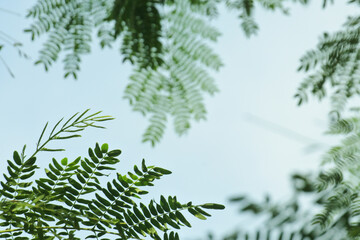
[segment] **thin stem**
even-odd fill
[[[21,42],[11,36],[0,30],[0,34],[4,35],[6,37],[12,41],[15,42]]]
[[[7,64],[5,60],[0,56],[0,60],[3,64],[11,76],[12,77],[14,78],[15,76],[8,65]]]
[[[21,17],[21,14],[20,13],[9,10],[8,9],[0,8],[0,11],[5,12],[9,14],[15,15],[16,16]]]
[[[81,195],[84,190],[88,184],[89,182],[92,178],[91,178],[94,174],[97,169],[101,163],[101,161],[99,161],[99,162],[95,167],[95,168],[89,177],[90,178],[87,178],[86,182],[85,182],[83,187],[74,201],[72,206],[70,210],[70,211],[73,210],[74,207]]]

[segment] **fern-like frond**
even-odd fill
[[[164,2],[159,0],[143,1],[121,1],[103,0],[99,1],[89,0],[38,0],[36,4],[28,11],[28,16],[35,20],[27,31],[31,34],[32,40],[42,35],[49,35],[40,52],[39,60],[35,63],[44,65],[46,71],[57,60],[61,51],[67,52],[62,62],[64,62],[65,77],[72,76],[76,79],[80,67],[80,63],[82,55],[89,53],[91,49],[90,47],[92,31],[96,30],[102,47],[111,46],[119,36],[122,40],[121,52],[125,61],[129,61],[137,66],[155,68],[163,63],[161,57],[162,49],[161,37],[162,31],[160,14],[157,7]]]
[[[206,111],[203,99],[203,93],[213,94],[218,91],[213,79],[209,74],[206,69],[212,69],[217,70],[223,65],[219,58],[206,43],[204,40],[215,41],[219,35],[218,31],[207,23],[204,18],[199,12],[198,8],[193,10],[192,5],[187,1],[175,1],[167,10],[163,22],[165,34],[164,55],[166,58],[165,62],[155,70],[149,68],[136,70],[130,78],[130,82],[125,91],[125,98],[128,99],[134,110],[150,116],[150,125],[147,129],[143,137],[143,141],[149,142],[153,145],[157,143],[163,135],[167,120],[172,118],[174,122],[175,132],[181,135],[187,132],[190,127],[192,120],[197,120],[205,119]]]
[[[262,201],[255,201],[244,195],[236,196],[229,200],[232,202],[239,205],[239,209],[241,213],[247,213],[253,215],[259,224],[253,230],[249,230],[246,226],[241,226],[236,230],[222,237],[223,240],[263,240],[296,240],[300,239],[327,240],[344,240],[349,239],[349,225],[351,217],[358,213],[351,209],[342,208],[346,205],[349,206],[351,201],[358,203],[359,200],[344,188],[341,192],[339,187],[335,192],[328,190],[318,192],[315,187],[316,179],[316,174],[293,174],[292,179],[294,194],[287,200],[282,199],[275,203],[268,194]],[[324,229],[317,224],[311,224],[311,219],[317,208],[326,206],[326,210],[316,216],[315,222],[325,222],[325,224],[331,223],[331,227]],[[304,204],[304,199],[307,199],[306,204]],[[210,240],[215,238],[208,238]]]
[[[171,171],[159,167],[146,165],[145,160],[141,161],[141,167],[136,166],[125,175],[117,172],[115,178],[109,181],[110,174],[117,170],[116,165],[121,161],[118,157],[121,153],[120,149],[110,150],[108,144],[100,145],[96,143],[94,148],[89,148],[87,157],[79,157],[72,161],[65,158],[59,161],[54,158],[45,170],[42,177],[34,179],[35,171],[39,168],[36,164],[36,155],[42,151],[57,151],[62,149],[55,149],[45,148],[50,141],[80,137],[77,133],[82,131],[87,127],[100,127],[96,123],[113,119],[108,116],[99,116],[99,112],[92,114],[87,114],[88,110],[80,114],[78,112],[61,125],[63,119],[56,123],[46,139],[47,131],[47,123],[43,130],[37,143],[35,152],[28,159],[25,155],[25,146],[21,154],[15,151],[12,160],[8,160],[8,174],[4,174],[5,180],[0,182],[2,187],[0,191],[0,238],[25,239],[81,239],[77,236],[80,231],[88,238],[106,239],[111,236],[117,239],[137,239],[148,236],[154,239],[179,239],[179,235],[174,230],[184,226],[192,227],[183,213],[187,211],[192,215],[203,220],[211,216],[206,210],[211,209],[224,209],[223,205],[211,203],[194,205],[190,202],[182,204],[173,196],[165,197],[161,195],[159,201],[152,200],[147,205],[141,202],[141,196],[149,193],[142,188],[154,185],[154,181],[160,179],[165,175],[171,174]],[[102,184],[107,180],[106,186]]]
[[[348,223],[345,227],[348,239],[356,239],[360,236],[357,230],[360,222],[359,216],[360,208],[358,196],[360,177],[359,173],[360,167],[359,161],[360,155],[360,135],[358,124],[358,116],[346,119],[341,119],[331,124],[329,134],[341,134],[345,136],[339,145],[331,148],[323,157],[323,162],[325,170],[319,174],[317,185],[318,190],[322,192],[326,190],[330,192],[323,203],[323,210],[314,217],[313,223],[317,224],[327,231],[331,230],[339,218],[346,218]]]
[[[301,58],[299,70],[309,72],[308,76],[301,84],[295,96],[300,104],[306,101],[309,92],[321,100],[326,94],[326,90],[327,86],[331,86],[331,90],[330,97],[332,105],[332,111],[336,112],[339,114],[344,111],[349,98],[352,98],[360,93],[359,76],[360,71],[359,64],[359,34],[360,18],[357,16],[350,17],[344,25],[342,30],[330,35],[325,33],[319,42],[316,50],[312,50],[308,52]]]

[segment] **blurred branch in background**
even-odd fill
[[[305,153],[311,153],[329,147],[329,145],[316,139],[307,136],[300,133],[296,131],[285,127],[271,121],[270,121],[258,116],[251,113],[244,113],[243,115],[243,119],[248,122],[262,128],[279,135],[289,139],[306,145],[305,149]]]
[[[11,47],[16,49],[20,57],[25,57],[23,58],[29,59],[29,56],[21,49],[22,45],[20,41],[17,40],[11,36],[1,30],[0,31],[0,53],[1,53],[3,49],[7,46],[11,46]],[[10,75],[10,76],[14,78],[15,76],[13,72],[6,61],[1,54],[0,55],[0,60],[3,65],[7,71]],[[0,8],[0,12],[6,13],[7,14],[14,15],[18,17],[23,17],[20,13],[10,10],[4,8]]]

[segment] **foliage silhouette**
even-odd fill
[[[205,211],[211,209],[224,209],[223,205],[211,203],[195,205],[190,202],[182,205],[175,196],[165,197],[161,195],[158,201],[152,200],[147,205],[140,201],[142,195],[149,194],[143,188],[147,186],[153,186],[155,181],[172,172],[159,167],[146,165],[143,159],[140,166],[135,165],[133,171],[123,175],[117,171],[115,178],[104,183],[111,173],[116,171],[116,166],[120,161],[118,157],[122,151],[117,149],[111,151],[106,143],[101,145],[96,143],[94,148],[89,148],[87,157],[79,157],[71,161],[64,157],[59,161],[54,158],[45,170],[45,175],[38,178],[35,174],[39,167],[36,163],[38,153],[43,152],[65,151],[61,149],[48,148],[51,141],[82,137],[78,133],[89,127],[103,128],[99,123],[114,119],[109,116],[103,116],[98,112],[89,115],[87,110],[80,114],[78,112],[63,123],[63,118],[48,133],[46,124],[37,143],[34,153],[28,158],[25,154],[25,146],[20,154],[14,151],[12,160],[8,160],[7,173],[4,173],[4,181],[0,182],[2,189],[0,189],[0,238],[11,239],[79,239],[79,233],[86,238],[107,239],[111,236],[121,239],[140,239],[148,236],[154,239],[167,239],[172,240],[179,239],[179,235],[172,229],[179,229],[184,226],[191,227],[190,223],[181,212],[186,210],[197,218],[205,220],[210,214]],[[164,233],[161,237],[159,231]],[[44,136],[49,134],[48,139]]]

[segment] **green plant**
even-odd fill
[[[210,215],[204,210],[209,209],[224,209],[223,205],[211,203],[194,205],[190,202],[182,204],[173,196],[165,197],[161,195],[159,201],[152,200],[147,204],[140,202],[141,196],[149,193],[142,188],[154,185],[154,181],[159,179],[164,175],[172,174],[169,170],[158,167],[146,165],[144,159],[139,167],[135,165],[133,171],[123,175],[117,171],[116,167],[120,161],[118,157],[122,151],[117,149],[111,151],[106,143],[101,145],[96,143],[94,148],[89,148],[87,157],[79,157],[71,161],[64,157],[59,161],[54,158],[45,170],[45,174],[38,177],[37,155],[41,152],[65,151],[62,149],[55,149],[47,147],[52,141],[80,137],[79,133],[88,127],[104,128],[98,123],[114,119],[109,116],[101,116],[99,112],[90,115],[87,110],[80,114],[75,114],[64,123],[62,118],[48,133],[46,124],[37,143],[34,153],[28,158],[25,154],[25,145],[21,153],[14,151],[12,160],[8,160],[7,173],[4,173],[4,180],[0,182],[2,189],[0,189],[0,238],[11,239],[82,239],[86,238],[107,239],[111,236],[115,239],[139,239],[149,236],[154,239],[179,239],[178,233],[172,231],[183,226],[192,227],[188,221],[181,212],[186,210],[197,218],[204,219]],[[106,181],[113,172],[117,173],[111,181]],[[160,237],[159,231],[164,232]],[[49,133],[48,139],[44,136]]]

